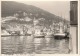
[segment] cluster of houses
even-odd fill
[[[2,20],[2,25],[3,25],[2,27],[3,27],[1,31],[2,35],[31,35],[34,34],[34,35],[50,35],[50,34],[55,34],[55,33],[64,33],[65,31],[68,31],[68,29],[69,27],[68,26],[69,24],[66,24],[65,26],[63,22],[58,22],[58,23],[53,22],[53,24],[50,25],[48,25],[48,27],[45,26],[45,25],[38,25],[40,20],[41,21],[41,20],[44,21],[45,19],[44,18],[36,19],[35,18],[32,20],[30,18],[26,17],[27,21],[25,21],[25,18],[22,20],[15,17],[8,17],[8,20],[11,20],[14,19],[12,22],[8,23],[9,25],[4,24],[5,23],[5,21],[7,21],[7,20],[5,20],[4,21]],[[28,22],[28,21],[30,22],[31,21],[33,22],[29,24],[26,24],[26,22]],[[13,22],[14,20],[17,21],[17,23]],[[22,24],[20,24],[18,23],[20,21]],[[7,28],[4,25],[5,25],[9,27]],[[6,29],[3,29],[5,27]],[[11,18],[13,18],[11,19]],[[23,23],[22,22],[23,22]],[[24,23],[25,22],[25,23]]]
[[[2,30],[2,35],[8,35],[6,34],[11,35],[28,35],[32,34],[37,35],[42,35],[42,34],[46,35],[58,33],[63,33],[68,30],[68,29],[67,25],[64,25],[61,23],[54,24],[53,22],[53,24],[49,26],[49,28],[43,26],[35,25],[24,25],[15,27],[11,27],[8,29]]]

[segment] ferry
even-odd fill
[[[68,38],[68,34],[67,36],[66,33],[56,33],[55,35],[54,33],[54,38],[57,39],[63,39]]]

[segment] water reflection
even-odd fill
[[[2,54],[15,54],[13,53],[18,54],[20,54],[27,53],[25,54],[30,53],[35,53],[33,52],[41,54],[39,53],[53,53],[51,54],[56,53],[65,53],[66,52],[67,54],[66,50],[68,50],[68,46],[69,42],[66,38],[66,41],[65,39],[59,40],[54,39],[54,37],[49,37],[45,38],[47,37],[43,38],[35,38],[32,36],[9,36],[5,37],[2,37],[1,40],[1,48],[2,52],[1,50]]]

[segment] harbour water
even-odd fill
[[[59,39],[61,40],[57,39],[54,39],[54,37],[49,37],[39,38],[35,38],[32,36],[7,36],[5,37],[1,37],[1,51],[2,49],[1,53],[4,54],[26,54],[30,53],[30,54],[34,53],[39,54],[67,54],[69,50],[69,39]]]

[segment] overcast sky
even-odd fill
[[[24,3],[29,5],[33,5],[47,11],[58,16],[60,16],[67,19],[68,20],[70,20],[69,14],[70,10],[70,2],[68,1],[18,1],[16,2]]]

